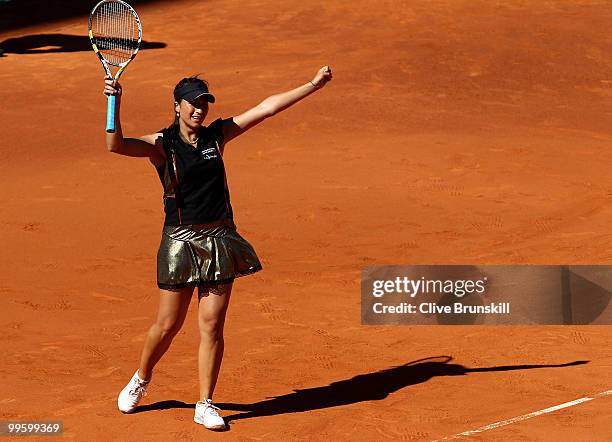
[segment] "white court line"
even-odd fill
[[[612,390],[608,390],[594,395],[591,397],[585,397],[537,411],[530,413],[505,420],[486,425],[473,430],[471,430],[442,438],[432,442],[436,442],[446,440],[459,439],[459,438],[472,435],[500,427],[525,420],[548,413],[573,406],[596,399],[596,398],[612,394]]]

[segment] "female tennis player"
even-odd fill
[[[146,393],[155,365],[168,349],[174,337],[182,327],[194,289],[198,289],[198,320],[200,333],[199,358],[200,399],[196,405],[194,421],[212,430],[225,430],[225,423],[212,399],[220,368],[224,348],[223,329],[234,279],[261,270],[261,264],[252,246],[237,233],[233,220],[233,215],[222,157],[227,143],[264,120],[291,106],[321,88],[333,78],[329,65],[318,71],[312,80],[290,91],[270,96],[256,106],[237,116],[216,120],[207,126],[203,125],[210,103],[216,102],[206,82],[196,77],[184,78],[174,88],[175,121],[171,126],[158,132],[138,138],[123,138],[119,115],[122,87],[109,77],[105,78],[104,94],[116,96],[116,132],[106,134],[107,147],[111,152],[132,157],[147,157],[156,168],[164,191],[165,220],[157,260],[157,283],[160,290],[158,318],[148,330],[138,369],[118,397],[118,409],[126,414],[133,411]]]

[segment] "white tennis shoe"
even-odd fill
[[[223,430],[227,427],[224,420],[218,413],[217,410],[221,410],[217,406],[213,405],[212,399],[207,399],[204,401],[198,401],[196,404],[194,419],[195,422],[204,425],[208,429],[216,431]]]
[[[146,394],[146,390],[150,381],[144,381],[139,378],[138,369],[129,382],[120,393],[118,397],[118,407],[121,412],[125,413],[129,413],[133,411],[141,400]]]

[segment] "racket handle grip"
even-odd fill
[[[111,133],[115,133],[115,121],[116,97],[113,95],[108,96],[107,115],[106,128],[106,132]]]

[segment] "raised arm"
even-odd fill
[[[331,67],[325,66],[320,69],[312,80],[296,88],[286,92],[270,96],[254,107],[239,115],[224,121],[223,128],[224,142],[228,142],[264,120],[286,109],[309,95],[325,86],[332,78]]]
[[[161,165],[165,160],[165,156],[162,144],[162,134],[158,133],[147,135],[137,138],[124,138],[122,131],[120,119],[120,113],[122,90],[121,85],[109,77],[105,77],[105,82],[104,95],[116,95],[115,132],[111,133],[106,132],[106,144],[109,151],[117,154],[134,157],[148,157],[154,165]]]

